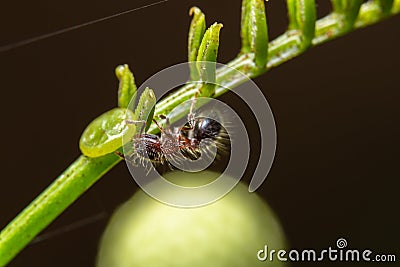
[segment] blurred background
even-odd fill
[[[291,247],[297,249],[334,247],[338,238],[346,238],[350,248],[368,248],[378,253],[396,254],[399,259],[400,221],[398,212],[399,194],[399,180],[398,159],[400,129],[399,124],[400,16],[388,20],[317,47],[255,79],[267,98],[274,113],[278,135],[277,155],[269,176],[258,192],[274,209],[281,221]],[[188,13],[190,6],[197,5],[205,12],[208,26],[215,21],[223,23],[219,56],[219,62],[226,63],[235,57],[240,48],[240,0],[198,1],[170,1],[8,51],[0,53],[1,101],[2,127],[0,143],[1,156],[0,228],[4,227],[9,221],[56,178],[79,154],[78,144],[81,133],[91,120],[117,105],[117,81],[113,70],[118,64],[128,63],[133,71],[138,85],[163,68],[186,61],[187,53],[187,35],[190,19]],[[137,191],[137,185],[131,177],[125,164],[121,163],[108,173],[54,222],[44,233],[42,240],[30,245],[12,261],[9,266],[93,266],[99,239],[113,210]],[[75,1],[24,0],[20,1],[3,1],[0,5],[0,46],[37,36],[151,3],[147,0],[131,1]],[[285,31],[287,24],[285,1],[271,0],[266,5],[271,40]],[[319,18],[328,13],[331,8],[327,1],[317,1]],[[256,136],[253,142],[254,153],[248,173],[254,168],[257,158]],[[226,95],[223,100],[231,105],[238,101]],[[326,262],[327,266],[338,264]]]

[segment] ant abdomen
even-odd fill
[[[132,156],[138,156],[141,160],[146,159],[147,159],[153,162],[157,162],[162,163],[164,162],[165,158],[161,145],[160,139],[159,136],[152,134],[141,134],[136,136],[137,137],[133,139],[133,148],[135,152],[133,153],[137,154]]]

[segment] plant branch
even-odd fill
[[[39,233],[46,227],[82,194],[109,170],[118,163],[121,159],[112,153],[101,157],[93,158],[81,156],[74,162],[43,192],[11,222],[0,234],[0,266],[5,266],[19,252]],[[217,82],[222,87],[216,87],[215,98],[227,92],[228,88],[232,88],[246,81],[242,76],[238,78],[230,68],[237,69],[249,77],[253,78],[297,56],[305,51],[305,47],[308,47],[307,38],[303,38],[302,34],[309,34],[309,31],[302,30],[298,31],[291,29],[269,43],[267,64],[261,68],[258,64],[263,61],[257,60],[254,51],[243,52],[226,65],[231,68],[223,67],[217,70],[216,78]],[[315,33],[310,46],[315,46],[338,37],[355,29],[364,27],[375,23],[400,12],[400,0],[391,1],[381,0],[379,1],[370,1],[361,5],[358,16],[354,23],[354,27],[343,21],[347,17],[335,12],[317,21],[315,25]],[[193,84],[187,84],[158,103],[154,114],[168,114],[173,108],[192,97],[197,90]],[[157,128],[153,124],[148,130],[152,133],[157,132]],[[390,13],[388,11],[387,2],[392,2],[393,6]],[[301,25],[296,20],[297,25]]]

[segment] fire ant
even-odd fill
[[[160,130],[160,135],[150,134],[142,132],[146,123],[145,121],[125,121],[129,124],[143,123],[142,130],[131,139],[130,143],[134,152],[124,155],[119,152],[116,152],[117,155],[132,163],[137,164],[137,161],[147,169],[154,165],[167,165],[172,170],[171,161],[193,160],[197,160],[202,156],[206,156],[210,152],[207,145],[201,149],[200,144],[203,140],[213,141],[217,149],[217,156],[226,151],[229,146],[229,137],[225,128],[216,120],[212,118],[203,116],[195,116],[194,109],[197,97],[196,93],[192,100],[190,111],[187,117],[187,122],[180,128],[171,129],[169,118],[163,115],[159,115],[158,117],[165,120],[165,127],[161,127],[153,117],[153,121]]]

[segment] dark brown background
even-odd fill
[[[258,192],[265,198],[278,214],[293,248],[323,248],[334,246],[338,237],[345,237],[352,248],[369,248],[378,253],[395,253],[399,259],[400,237],[398,207],[399,199],[399,116],[400,16],[320,46],[256,79],[268,99],[276,119],[278,135],[278,146],[275,162],[267,180]],[[138,84],[165,67],[185,61],[187,32],[190,19],[187,12],[192,5],[199,5],[206,14],[208,25],[217,20],[223,23],[219,61],[225,64],[236,55],[240,47],[239,31],[240,13],[240,0],[186,1],[171,0],[166,3],[70,32],[0,54],[1,100],[1,158],[0,227],[5,225],[79,155],[78,142],[81,132],[93,118],[116,105],[117,82],[113,72],[116,65],[127,62],[132,67]],[[100,220],[29,246],[9,266],[93,266],[98,240],[113,209],[131,195],[137,188],[125,165],[120,163],[52,224],[46,232],[50,233],[70,224],[92,216],[104,216]],[[0,44],[4,45],[147,4],[149,0],[133,1],[24,1],[2,1],[0,5]],[[285,4],[279,0],[270,0],[267,5],[271,39],[284,31],[287,23]],[[318,1],[320,16],[330,9],[325,1]]]

